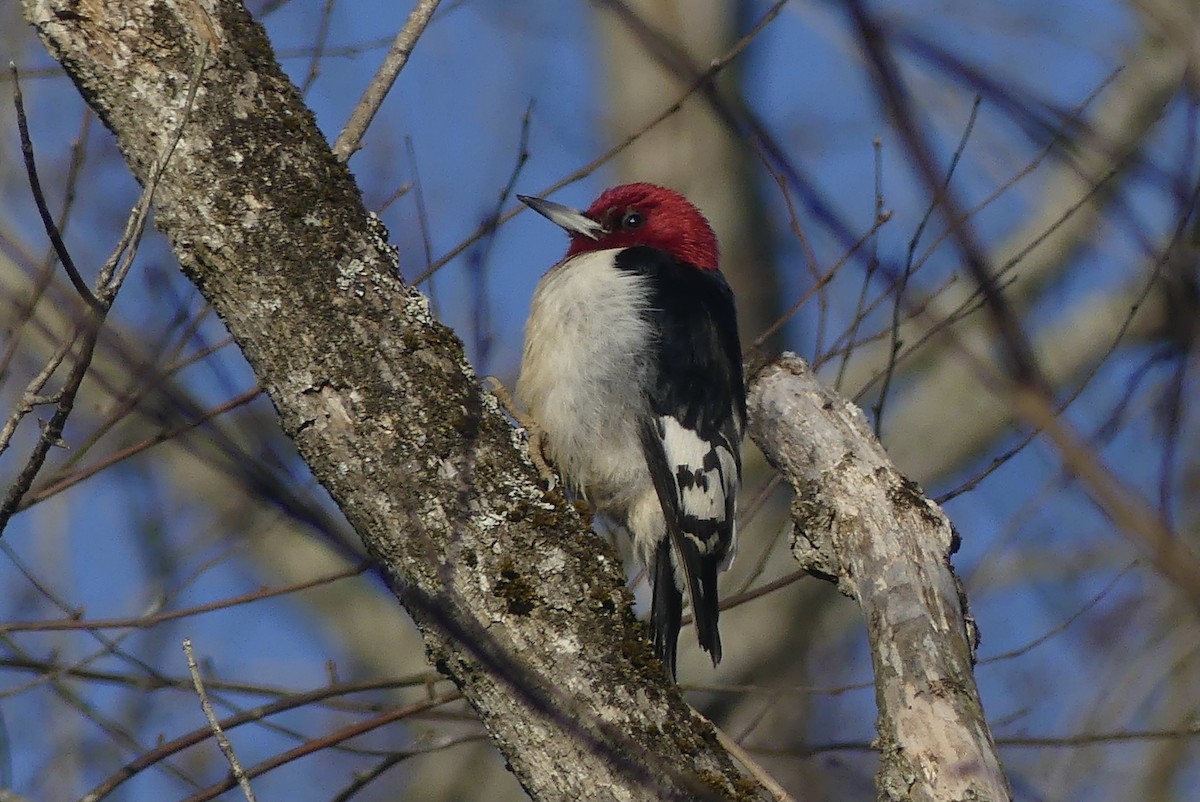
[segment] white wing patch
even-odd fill
[[[723,440],[709,442],[671,416],[661,416],[659,420],[663,437],[663,447],[668,467],[672,472],[682,523],[690,520],[699,526],[683,526],[683,533],[693,540],[701,553],[712,554],[732,547],[733,525],[730,507],[738,479],[735,457]],[[718,532],[727,526],[728,538],[722,538]]]

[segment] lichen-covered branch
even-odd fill
[[[25,15],[112,132],[134,175],[144,182],[167,141],[189,116],[156,190],[155,223],[168,236],[182,267],[225,321],[278,410],[283,428],[366,543],[421,626],[430,657],[467,695],[526,789],[535,799],[758,798],[761,790],[743,780],[713,735],[665,681],[633,616],[617,558],[584,527],[565,500],[544,498],[514,441],[513,431],[489,397],[482,395],[457,338],[432,318],[425,298],[401,283],[384,231],[365,210],[350,172],[335,159],[294,87],[278,67],[265,34],[240,4],[226,0],[108,0],[25,0]],[[198,57],[208,53],[190,114],[186,96]]]
[[[1008,800],[1012,798],[983,712],[973,674],[973,627],[949,560],[957,538],[945,514],[892,465],[857,407],[821,385],[801,358],[787,355],[757,374],[750,388],[751,437],[795,488],[793,553],[804,568],[829,578],[860,603],[868,629],[875,675],[881,763],[877,782],[881,799],[944,802],[955,800]]]

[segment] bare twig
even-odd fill
[[[412,173],[412,184],[414,189],[418,223],[423,246],[424,266],[423,273],[428,273],[432,260],[432,246],[429,222],[424,197],[424,190],[419,171],[415,149],[411,136],[406,136],[405,141],[405,150]],[[438,297],[436,286],[431,278],[427,291],[432,309],[436,317],[440,317]]]
[[[395,680],[376,680],[376,681],[330,685],[309,692],[290,693],[274,702],[262,705],[220,720],[221,727],[226,731],[246,723],[260,721],[276,713],[297,709],[335,697],[368,690],[383,689],[393,684]],[[210,728],[206,726],[140,753],[135,758],[82,797],[79,802],[98,802],[106,797],[127,780],[186,748],[201,742],[211,734]],[[451,692],[435,700],[428,700],[405,709],[405,715],[411,716],[462,697],[459,692]],[[253,768],[249,772],[251,777],[255,776]]]
[[[0,668],[60,676],[97,683],[104,683],[145,692],[164,690],[192,692],[191,677],[137,674],[92,668],[75,661],[69,664],[53,660],[6,656],[0,658]],[[313,703],[343,712],[365,713],[382,712],[389,708],[381,703],[329,699],[332,693],[349,695],[376,690],[396,690],[412,688],[430,689],[436,683],[449,681],[438,675],[422,672],[405,676],[359,681],[349,681],[321,687],[325,696],[306,700],[304,704]],[[213,690],[272,697],[277,700],[290,699],[304,692],[293,688],[257,683],[210,679],[205,683],[211,697]],[[720,686],[720,691],[731,692],[738,690],[730,686]],[[687,686],[691,689],[712,690],[711,688]],[[13,695],[6,690],[0,700]],[[256,715],[262,715],[262,708],[255,707]],[[223,724],[227,729],[231,726],[227,719]],[[819,692],[824,689],[817,689],[810,692]]]
[[[167,442],[190,430],[198,427],[219,416],[253,401],[263,393],[260,387],[254,387],[190,420],[185,421],[117,451],[94,464],[67,474],[60,473],[50,476],[47,483],[37,488],[18,504],[17,511],[22,511],[75,485],[118,463],[134,456],[162,443]]]
[[[944,183],[909,102],[888,45],[875,19],[862,0],[844,0],[844,4],[854,25],[878,93],[926,189],[932,197],[939,199],[945,216],[953,226],[954,240],[966,268],[978,286],[1000,340],[1007,369],[1013,381],[1022,386],[1042,388],[1044,383],[1027,337],[1006,298],[999,290],[994,273],[973,229],[965,219],[955,194]]]
[[[847,338],[851,345],[856,338],[860,327],[866,318],[865,307],[869,290],[879,264],[879,238],[875,234],[870,241],[870,257],[862,278],[859,295],[856,301]],[[883,174],[883,141],[881,136],[877,135],[873,138],[874,168],[874,216],[877,221],[884,213]],[[848,347],[843,351],[839,368],[833,386],[841,392],[847,368],[853,349]],[[879,421],[877,415],[875,435],[879,435]],[[823,338],[817,342],[820,349]]]
[[[1117,479],[1097,454],[1059,414],[1052,403],[1041,393],[1028,388],[1018,388],[1012,394],[1012,407],[1017,414],[1036,428],[1056,447],[1065,467],[1077,475],[1098,507],[1112,520],[1116,527],[1144,550],[1157,571],[1176,585],[1196,611],[1200,611],[1200,558],[1187,542],[1172,531],[1145,498],[1133,488]]]
[[[104,713],[90,695],[85,695],[77,689],[75,683],[68,682],[60,677],[50,677],[47,684],[56,698],[68,708],[76,711],[85,719],[98,728],[109,741],[121,749],[134,755],[142,754],[148,748],[123,722]],[[163,772],[179,781],[183,785],[194,788],[200,787],[199,782],[183,769],[165,761],[160,768]],[[0,634],[0,640],[10,653],[24,659],[31,659],[31,655],[9,636]]]
[[[1075,735],[1058,737],[1048,736],[1039,737],[1035,736],[1022,737],[1018,736],[998,739],[999,744],[1010,747],[1082,747],[1108,743],[1165,739],[1180,740],[1200,736],[1200,723],[1191,726],[1170,730],[1138,730],[1092,733],[1082,733]]]
[[[426,700],[382,714],[372,719],[343,728],[320,738],[316,738],[250,767],[245,773],[249,778],[258,776],[300,758],[371,731],[395,721],[410,717],[416,712],[434,707],[461,698],[461,691],[451,691],[434,698]],[[229,778],[187,798],[181,802],[205,802],[232,788],[234,784]]]
[[[996,744],[1004,747],[1059,748],[1082,748],[1114,743],[1159,740],[1181,740],[1200,736],[1200,725],[1169,730],[1142,730],[1090,733],[1068,736],[1023,736],[996,738]],[[835,752],[878,752],[876,744],[863,741],[842,741],[795,748],[754,747],[753,752],[765,756],[800,758]]]
[[[709,721],[721,745],[779,802],[796,802],[795,798],[790,795],[783,786],[770,775],[739,743],[710,721]]]
[[[375,210],[377,214],[381,214],[395,202],[408,193],[414,187],[411,181],[404,182],[388,195]]]
[[[394,41],[383,63],[362,96],[332,148],[334,155],[341,161],[346,162],[360,146],[361,140],[387,94],[407,62],[418,40],[428,25],[441,0],[418,0],[417,4]]]
[[[199,614],[229,608],[324,585],[361,574],[371,567],[370,562],[361,562],[355,566],[309,580],[279,587],[259,590],[196,606],[151,615],[99,620],[53,620],[38,622],[16,622],[0,623],[0,632],[29,631],[88,630],[135,628],[142,629],[168,621],[189,617]]]
[[[306,97],[309,91],[320,73],[320,65],[325,53],[325,49],[328,39],[335,0],[325,0],[313,45],[305,78],[300,89],[302,95]]]
[[[1121,579],[1137,565],[1139,561],[1135,560],[1128,563],[1115,574],[1104,587],[1083,605],[1059,624],[1019,647],[980,660],[978,665],[984,665],[1020,657],[1064,632],[1074,623],[1096,607],[1111,591]]]
[[[873,223],[870,229],[857,240],[830,269],[825,272],[800,298],[773,323],[755,338],[743,352],[743,358],[747,358],[752,352],[760,348],[794,316],[807,302],[813,295],[818,293],[833,279],[836,274],[863,245],[869,242],[877,233],[880,228],[892,219],[892,213],[886,209]]]
[[[56,394],[57,405],[25,465],[0,502],[0,537],[22,502],[44,464],[50,449],[61,444],[62,433],[73,409],[79,389],[90,366],[101,327],[137,252],[155,190],[171,154],[181,137],[195,99],[201,73],[208,51],[205,44],[198,55],[182,116],[172,138],[150,173],[141,197],[127,222],[125,231],[115,250],[97,275],[97,294],[89,292],[89,313],[81,326],[82,336],[76,361],[61,390]],[[57,250],[61,244],[60,258],[66,266],[70,258],[56,230],[47,230]],[[53,226],[47,209],[43,219]],[[46,210],[43,198],[38,210]],[[28,141],[27,130],[22,138]],[[17,102],[21,109],[18,91]]]
[[[247,802],[255,802],[255,797],[248,778],[218,720],[206,693],[198,666],[193,652],[191,640],[186,637],[182,643],[193,685],[200,701],[202,709],[220,749],[230,764],[233,776],[239,784]]]
[[[884,409],[895,372],[898,354],[902,345],[900,335],[903,301],[913,270],[913,261],[918,244],[938,205],[938,197],[933,197],[930,201],[923,216],[909,242],[903,274],[894,290],[895,298],[892,308],[891,341],[881,389],[874,408],[874,430],[876,437],[881,437]],[[974,129],[981,101],[980,95],[976,95],[966,124],[946,172],[943,188],[949,187],[958,164]]]
[[[441,751],[466,743],[478,742],[487,738],[484,734],[471,734],[463,736],[438,738],[434,743],[427,744],[418,748],[399,751],[389,755],[377,765],[365,771],[356,772],[352,781],[340,792],[329,801],[332,802],[347,802],[373,782],[399,764],[414,757]]]
[[[17,427],[22,419],[31,412],[36,405],[57,403],[60,395],[42,396],[41,391],[74,345],[77,334],[73,334],[65,339],[43,368],[29,383],[21,400],[0,430],[0,455],[6,450]]]
[[[101,313],[92,312],[83,325],[85,329],[77,359],[61,390],[56,394],[57,402],[54,413],[46,424],[25,465],[9,488],[0,504],[0,537],[43,466],[51,448],[62,444],[62,434],[67,420],[72,412],[77,394],[91,361],[103,317]]]
[[[521,120],[517,158],[510,176],[500,192],[495,206],[487,218],[495,224],[490,235],[486,236],[470,254],[467,261],[467,271],[473,285],[474,309],[472,316],[476,346],[475,361],[477,370],[485,374],[488,369],[493,335],[491,331],[491,316],[486,289],[487,269],[495,240],[496,228],[504,207],[512,195],[522,171],[530,156],[529,137],[534,104],[531,99]],[[427,269],[432,260],[427,259]]]
[[[225,338],[173,363],[159,368],[150,363],[132,366],[132,373],[147,376],[145,385],[120,394],[113,392],[114,398],[117,402],[107,416],[86,439],[74,447],[72,454],[59,465],[55,473],[44,480],[39,487],[33,489],[28,500],[22,508],[42,499],[43,493],[64,481],[77,478],[84,469],[74,469],[101,439],[136,409],[148,397],[157,390],[171,377],[188,367],[203,360],[234,342],[231,336]],[[184,430],[200,424],[235,407],[249,402],[254,396],[248,398],[243,394],[215,408],[201,411],[187,423],[183,424]],[[153,439],[161,438],[163,434],[173,437],[180,433],[180,426],[170,433],[161,433]],[[118,459],[118,455],[111,455],[104,460],[108,462]],[[181,350],[187,337],[178,346]]]
[[[886,332],[854,342],[847,341],[848,334],[843,334],[834,344],[845,343],[843,351],[887,335],[894,341],[886,360],[893,371],[900,365],[927,351],[924,347],[930,340],[932,333],[966,317],[966,312],[978,309],[977,292],[964,297],[948,295],[949,300],[943,300],[943,294],[956,284],[953,275],[945,284],[917,303],[917,307],[933,306],[940,310],[955,309],[938,313],[938,319],[912,332],[899,331],[890,335]],[[1038,169],[1051,155],[1055,147],[1064,138],[1069,127],[1078,123],[1083,113],[1101,92],[1112,83],[1119,71],[1114,71],[1095,86],[1083,100],[1072,109],[1058,128],[1053,129],[1050,141],[1018,171],[966,212],[964,220],[973,219]],[[1032,251],[1053,235],[1064,223],[1090,203],[1102,187],[1118,173],[1114,169],[1097,180],[1082,196],[997,270],[996,277],[1007,276]],[[950,223],[911,265],[907,258],[903,268],[894,268],[891,280],[880,295],[863,311],[870,315],[889,298],[895,303],[902,299],[908,280],[922,268],[944,241],[953,235],[956,223]],[[874,385],[888,374],[881,370],[856,389],[854,400],[859,404]],[[910,308],[906,315],[911,321],[922,317]],[[935,209],[935,204],[931,204],[917,232]],[[814,359],[814,365],[821,366],[824,356]],[[919,236],[919,232],[910,241],[911,245]],[[903,343],[903,348],[897,348],[895,342]]]
[[[711,62],[707,69],[695,77],[673,103],[602,155],[551,185],[533,194],[543,197],[559,190],[591,174],[625,150],[649,131],[679,112],[685,102],[694,94],[712,81],[749,47],[752,42],[770,25],[783,9],[788,0],[777,0],[755,25],[724,54]],[[432,264],[430,268],[414,279],[413,283],[419,285],[435,272],[470,248],[477,241],[491,232],[495,225],[506,222],[526,208],[523,204],[518,204],[494,222],[487,222]]]
[[[47,289],[51,286],[54,270],[55,249],[51,243],[31,287],[28,297],[22,301],[14,304],[14,313],[8,324],[8,336],[0,355],[0,377],[6,376],[13,357],[17,354],[26,325],[32,320],[36,308]],[[86,143],[94,115],[89,108],[83,113],[80,131],[72,144],[71,157],[65,184],[65,194],[57,225],[61,236],[65,236],[70,220],[79,181],[86,158]]]
[[[38,176],[16,65],[10,61],[9,66],[13,87],[13,95],[24,162],[33,197],[47,235],[74,288],[83,300],[97,312],[103,309],[101,302],[92,292],[82,277],[72,258],[50,213]]]

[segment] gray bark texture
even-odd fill
[[[482,394],[455,335],[432,318],[425,298],[398,280],[394,254],[381,227],[364,208],[351,174],[334,157],[294,87],[277,65],[265,34],[238,2],[25,0],[25,15],[109,128],[135,176],[145,184],[170,152],[155,193],[155,224],[168,236],[183,269],[223,318],[279,412],[282,427],[365,542],[423,632],[429,658],[462,688],[527,791],[537,800],[759,798],[765,792],[742,777],[713,734],[666,681],[631,610],[619,562],[559,495],[549,499],[539,490],[511,428],[491,398]]]
[[[952,801],[1012,799],[983,711],[973,673],[974,627],[949,560],[958,539],[943,512],[893,466],[856,406],[822,386],[802,359],[789,354],[758,373],[750,385],[750,435],[795,489],[793,554],[805,569],[832,580],[861,606],[867,624],[875,678],[881,762],[877,779],[880,800]]]

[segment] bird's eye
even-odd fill
[[[636,229],[643,225],[645,221],[644,215],[636,211],[629,211],[623,218],[621,224],[624,229]]]

